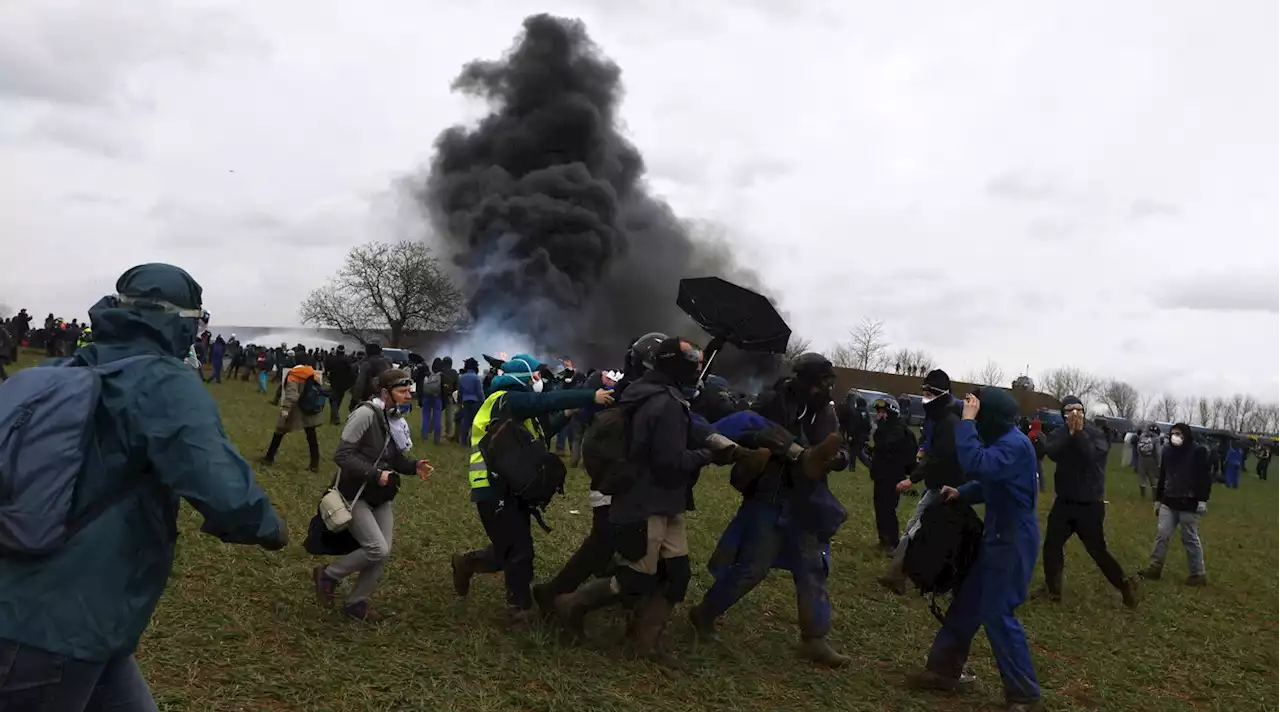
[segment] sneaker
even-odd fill
[[[331,605],[336,596],[336,591],[339,581],[325,574],[326,568],[325,564],[314,567],[313,574],[313,579],[317,600],[322,605]]]

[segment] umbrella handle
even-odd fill
[[[725,339],[718,337],[714,337],[708,345],[706,352],[708,354],[705,361],[703,370],[699,376],[700,380],[704,380],[715,357],[723,347],[725,343]]]

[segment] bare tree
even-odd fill
[[[855,359],[851,347],[847,344],[837,344],[829,350],[828,359],[834,366],[841,368],[855,368]]]
[[[1153,410],[1154,394],[1141,394],[1136,405],[1136,416],[1143,421],[1153,420]]]
[[[1239,416],[1243,403],[1243,396],[1240,394],[1236,394],[1229,399],[1225,399],[1222,411],[1222,428],[1230,430],[1235,430],[1238,424]]]
[[[1194,424],[1197,398],[1190,396],[1184,398],[1180,400],[1179,415],[1181,421],[1188,424]]]
[[[1237,432],[1248,432],[1246,427],[1254,413],[1258,407],[1258,403],[1254,397],[1250,395],[1241,396],[1236,394],[1232,399],[1240,398],[1240,407],[1238,415],[1238,425]]]
[[[970,371],[964,378],[965,381],[979,385],[988,386],[998,386],[1002,387],[1005,379],[1005,374],[1003,370],[997,363],[990,359],[984,365],[979,371]]]
[[[902,348],[893,352],[887,359],[892,365],[896,373],[912,376],[923,376],[936,367],[933,359],[924,349],[916,349]]]
[[[1214,397],[1210,406],[1211,423],[1210,427],[1216,429],[1224,427],[1224,416],[1226,408],[1226,401],[1221,397]]]
[[[1210,399],[1203,397],[1199,397],[1196,402],[1197,418],[1197,424],[1207,428],[1212,427],[1212,411]]]
[[[849,347],[854,368],[862,370],[876,370],[884,368],[888,362],[888,344],[884,335],[884,322],[864,317],[859,326],[850,332]]]
[[[1177,420],[1177,415],[1179,403],[1177,398],[1169,394],[1164,394],[1158,400],[1155,405],[1155,409],[1157,417],[1164,422],[1173,422]]]
[[[1067,395],[1075,395],[1083,401],[1088,401],[1089,397],[1096,394],[1101,384],[1097,378],[1080,369],[1072,367],[1060,367],[1049,371],[1043,374],[1040,380],[1040,384],[1042,391],[1052,396],[1059,401]]]
[[[301,305],[300,313],[304,323],[335,329],[347,336],[364,341],[381,331],[387,332],[390,346],[400,347],[407,331],[446,329],[455,324],[462,296],[441,268],[438,260],[424,243],[406,240],[395,243],[371,242],[351,249],[342,267],[325,286],[313,291]]]
[[[1113,416],[1133,420],[1139,418],[1139,393],[1130,383],[1113,379],[1107,381],[1102,387],[1098,395],[1103,404],[1107,407]]]
[[[799,356],[811,350],[811,340],[794,336],[788,343],[785,353],[786,361],[789,363],[793,361]]]
[[[1269,403],[1260,407],[1258,411],[1258,429],[1261,433],[1275,435],[1280,428],[1280,404],[1274,403]]]

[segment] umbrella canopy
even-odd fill
[[[491,356],[487,354],[482,354],[483,359],[494,369],[499,369],[508,359]]]
[[[755,292],[717,277],[682,279],[679,283],[677,305],[715,339],[730,343],[745,351],[781,354],[785,352],[792,331],[767,298]]]

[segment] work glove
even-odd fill
[[[1207,502],[1201,501],[1197,503],[1196,514],[1202,515],[1207,513]]]

